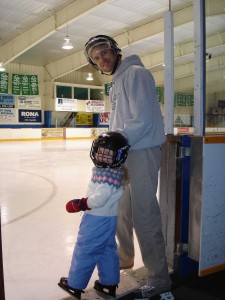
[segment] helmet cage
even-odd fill
[[[117,42],[112,38],[108,36],[104,35],[98,35],[89,39],[89,40],[85,45],[84,53],[89,63],[96,69],[103,73],[98,67],[97,65],[92,59],[90,55],[92,49],[97,46],[104,44],[108,45],[110,49],[112,49],[115,53],[117,56],[117,63],[118,65],[118,60],[121,56],[121,50],[118,46]]]
[[[117,168],[121,166],[125,161],[127,157],[129,148],[131,146],[129,146],[127,141],[123,135],[117,132],[108,132],[102,134],[96,139],[93,141],[90,153],[90,156],[95,166],[99,168]],[[111,150],[113,151],[112,162],[112,163],[97,160],[96,156],[100,147],[106,149]]]

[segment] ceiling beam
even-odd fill
[[[187,42],[189,43],[179,44],[179,48],[176,44],[174,53],[175,59],[175,65],[176,75],[180,74],[181,78],[183,76],[182,73],[184,73],[184,76],[188,76],[188,73],[193,75],[194,46],[194,42]],[[225,52],[225,46],[222,42],[220,38],[219,39],[217,34],[207,37],[207,52],[212,53],[212,59],[206,64],[212,68],[215,67],[219,69],[221,65],[225,65],[225,56],[221,54]],[[142,62],[147,69],[149,69],[158,79],[158,75],[161,74],[160,78],[158,80],[157,84],[163,83],[164,79],[163,73],[159,73],[161,68],[163,72],[164,55],[164,50],[158,52],[147,55],[141,57]],[[100,75],[102,79],[101,80],[103,84],[111,81],[111,77],[107,76]],[[221,32],[220,35],[225,35],[225,32]],[[157,69],[157,71],[154,70]]]
[[[221,55],[211,59],[206,65],[207,68],[206,73],[206,89],[214,92],[218,91],[224,91],[224,84],[225,78],[224,80],[225,70],[225,55]],[[175,67],[174,78],[175,76],[175,90],[180,91],[193,90],[194,86],[194,62],[188,64],[182,65]],[[162,71],[152,72],[154,78],[157,86],[164,84],[164,74],[163,69]],[[223,83],[217,86],[217,83],[221,82],[221,78]]]
[[[164,21],[163,17],[128,31],[115,37],[114,37],[118,44],[121,49],[126,47],[132,44],[140,43],[143,39],[149,39],[153,36],[158,34],[162,34],[164,31]],[[64,75],[79,69],[79,68],[83,67],[83,63],[86,60],[86,65],[88,64],[82,50],[78,52],[73,54],[69,56],[48,64],[45,67],[51,75],[52,79],[54,80]],[[193,21],[193,6],[191,6],[186,8],[175,13],[176,19],[175,17],[174,27]],[[77,57],[82,64],[74,63],[77,59]],[[70,65],[66,63],[68,58],[71,62]],[[129,43],[127,37],[129,35]]]
[[[163,34],[164,30],[164,21],[162,17],[157,20],[150,22],[119,35],[114,37],[118,44],[121,49],[128,47],[128,46],[137,44],[144,40],[148,40],[155,35],[159,34]],[[74,53],[67,57],[54,62],[50,63],[45,66],[48,71],[51,75],[53,80],[54,80],[64,75],[77,70],[88,64],[82,50],[81,52]],[[189,22],[193,22],[193,5],[186,8],[178,11],[174,13],[174,27],[177,28]],[[146,68],[150,68],[164,63],[164,52],[163,50],[156,53],[152,53],[148,55],[141,58]],[[182,44],[175,45],[174,54],[175,52],[175,61],[180,57],[186,58],[183,56],[189,54],[193,55],[194,51],[194,42],[190,42]],[[211,48],[211,49],[224,43],[225,36],[225,32],[221,32],[211,36],[207,37],[207,48]],[[68,58],[71,62],[69,65],[67,62]],[[214,10],[214,12],[221,13],[217,10]],[[191,59],[186,56],[187,60]],[[81,63],[79,66],[79,60]]]
[[[29,30],[17,36],[16,38],[4,45],[0,48],[1,58],[5,65],[12,61],[19,56],[25,52],[57,31],[63,28],[68,24],[73,22],[84,15],[87,14],[96,9],[101,5],[105,4],[109,0],[99,0],[95,1],[85,0],[77,0],[53,15],[49,17],[39,24],[33,27]]]

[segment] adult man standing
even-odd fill
[[[160,299],[174,300],[171,290],[171,280],[168,271],[165,253],[165,247],[162,233],[160,212],[156,194],[158,183],[158,172],[160,168],[161,160],[161,146],[165,141],[165,136],[162,116],[156,94],[156,88],[154,80],[151,74],[143,65],[140,59],[137,55],[131,55],[122,60],[121,50],[115,40],[108,36],[102,35],[98,35],[89,39],[85,46],[84,52],[90,64],[92,65],[103,74],[113,75],[112,86],[110,90],[111,113],[109,130],[117,131],[123,134],[128,140],[130,148],[127,160],[125,165],[128,169],[130,177],[130,183],[128,187],[124,192],[121,202],[119,211],[117,231],[119,257],[120,257],[120,269],[132,268],[134,261],[134,257],[133,228],[135,231],[141,252],[143,263],[147,270],[147,284],[134,292],[134,299],[151,299],[152,296],[160,295]]]

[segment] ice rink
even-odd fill
[[[65,210],[65,203],[74,198],[85,197],[86,188],[89,181],[93,164],[89,157],[89,153],[92,140],[54,140],[50,141],[0,142],[0,193],[3,254],[5,289],[6,300],[52,300],[73,299],[57,286],[60,277],[67,276],[82,213],[68,214]],[[136,255],[134,269],[142,266],[139,249],[135,238]],[[92,286],[94,281],[98,276],[95,270],[88,287]]]

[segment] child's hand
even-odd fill
[[[89,198],[82,198],[80,199],[75,199],[71,200],[66,204],[66,208],[67,212],[71,213],[80,212],[82,209],[82,211],[89,210],[88,206],[87,205],[87,199]]]

